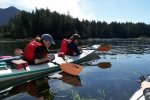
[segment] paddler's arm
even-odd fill
[[[47,48],[44,46],[39,46],[41,47],[37,47],[35,50],[35,58],[34,63],[37,64],[46,62],[50,60],[50,58],[47,54]]]
[[[47,57],[45,58],[39,59],[35,59],[35,64],[43,63],[49,61],[49,58]]]
[[[55,59],[55,55],[54,54],[50,54],[46,57],[41,59],[35,59],[35,64],[44,63],[44,62],[53,61]]]
[[[73,51],[73,54],[71,55],[75,55],[73,56],[81,54],[80,53],[80,52],[76,44],[71,42],[71,43],[68,44],[68,48],[72,51]]]

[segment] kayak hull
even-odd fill
[[[60,71],[61,69],[59,65],[49,62],[47,63],[35,65],[30,65],[26,67],[26,71],[24,68],[20,69],[10,69],[12,68],[2,69],[0,71],[0,82],[1,84],[0,89],[7,87],[12,84],[20,83],[18,84],[22,83],[21,82],[33,79],[36,79],[41,77],[46,76],[49,74],[53,73],[57,71]],[[55,59],[52,61],[58,63],[58,64],[67,63],[81,63],[85,61],[92,60],[92,58],[91,58],[94,53],[94,50],[83,50],[83,53],[81,55],[77,56],[65,56],[65,61],[63,58],[59,57],[58,58],[58,54],[53,54],[55,55]]]

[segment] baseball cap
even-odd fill
[[[53,42],[53,37],[49,34],[43,34],[41,37],[41,39],[48,41],[52,44],[55,44],[54,40]]]

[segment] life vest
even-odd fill
[[[39,42],[37,42],[34,40],[32,41],[25,47],[24,52],[23,54],[25,59],[30,62],[34,62],[35,57],[35,53],[34,52],[37,47],[42,46],[43,46],[43,44]]]
[[[69,53],[68,44],[72,41],[68,39],[63,39],[61,43],[60,53],[59,51],[58,56],[62,56],[70,54]]]

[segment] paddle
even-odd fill
[[[48,62],[50,62],[56,65],[60,66],[61,70],[69,74],[74,75],[79,75],[82,70],[82,66],[77,64],[70,63],[69,64],[65,58],[65,60],[63,59],[64,62],[60,64],[60,63],[52,61],[55,59],[55,55],[54,54],[50,54],[49,57],[52,59]]]
[[[59,65],[62,71],[63,71],[69,74],[78,76],[82,70],[82,66],[77,64],[70,63],[66,63],[58,64],[60,63],[49,61],[52,63],[56,65]]]
[[[102,44],[104,45],[100,45],[97,49],[99,51],[108,51],[112,49],[112,46],[109,44]]]
[[[21,56],[13,56],[15,57],[9,56],[11,57],[5,57],[7,58],[0,59],[0,62],[10,61],[13,60],[17,60],[23,57]],[[1,55],[1,57],[2,57],[2,56]]]
[[[80,64],[66,63],[61,63],[63,64],[56,64],[61,66],[60,67],[62,70],[63,71],[69,74],[74,75],[79,75],[83,68],[83,66],[82,65],[86,66],[85,65],[87,64],[81,64],[79,65]],[[111,63],[109,62],[101,62],[97,64],[91,64],[90,66],[97,66],[103,69],[110,68],[111,67]],[[89,65],[90,64],[87,65],[88,67]],[[55,61],[55,63],[56,63],[56,62]]]
[[[84,62],[86,63],[81,63],[81,65],[86,66],[97,66],[103,69],[110,68],[111,67],[111,63],[109,62],[101,62],[97,64],[93,64],[90,62]]]
[[[108,51],[112,49],[112,46],[109,44],[103,44],[101,45],[94,45],[90,48],[82,48],[82,50],[91,50],[104,51]]]
[[[112,45],[108,44],[103,44],[101,45],[93,45],[92,47],[88,47],[87,46],[85,47],[83,46],[82,45],[81,50],[91,50],[104,51],[108,51],[112,49]],[[52,53],[56,53],[60,50],[50,50],[48,51]]]

